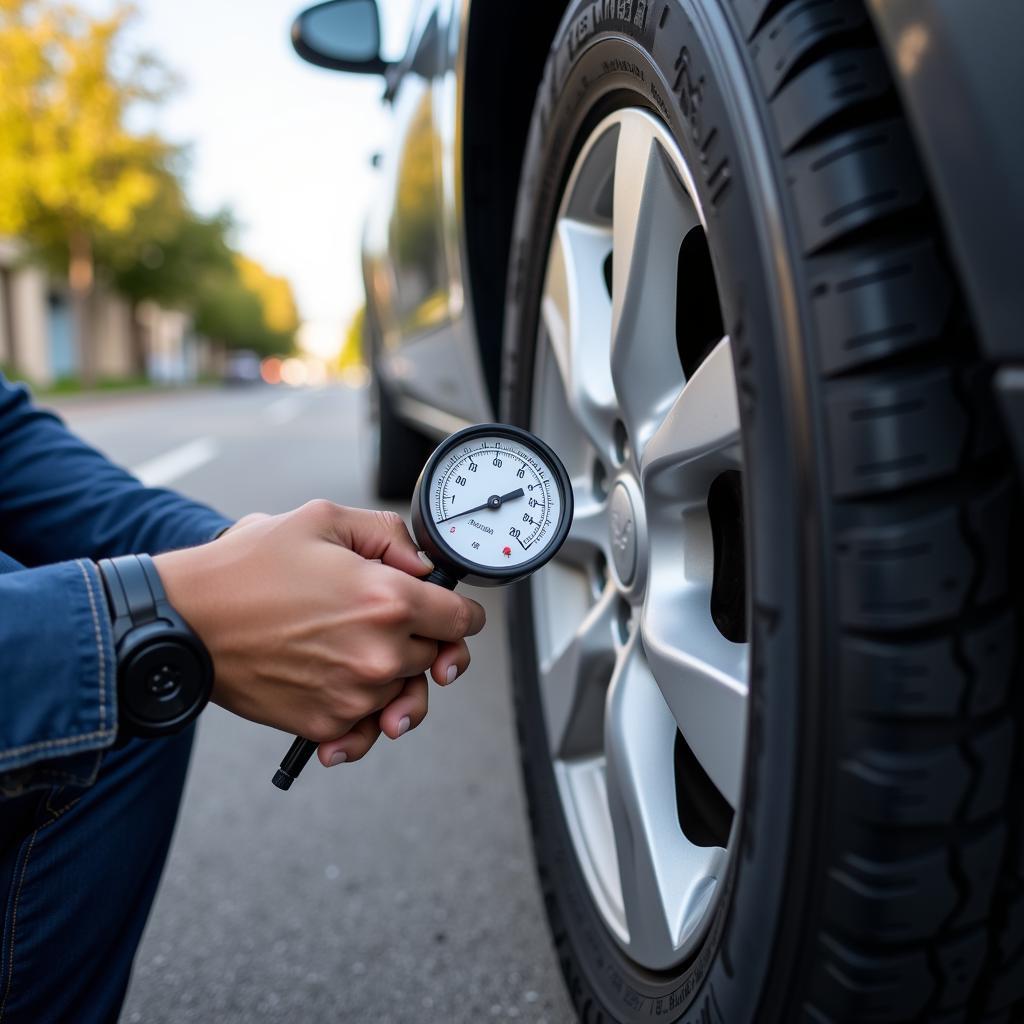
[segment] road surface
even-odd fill
[[[472,645],[474,661],[468,675],[443,692],[432,686],[432,710],[424,726],[395,742],[382,739],[363,763],[326,770],[313,762],[291,792],[283,795],[269,783],[289,738],[211,707],[203,717],[178,831],[157,902],[137,960],[122,1022],[245,1024],[268,1021],[476,1024],[493,1020],[561,1024],[572,1019],[548,937],[531,862],[514,744],[500,595],[483,594],[490,626]],[[236,517],[250,511],[281,512],[317,496],[352,505],[374,505],[367,486],[369,437],[363,413],[365,393],[341,388],[301,391],[258,388],[69,399],[58,410],[86,438],[154,484],[171,485]]]

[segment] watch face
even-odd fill
[[[209,671],[191,645],[173,640],[155,640],[132,652],[123,667],[123,683],[120,694],[120,718],[133,730],[169,732],[191,720],[205,704],[209,695]]]

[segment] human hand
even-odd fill
[[[220,534],[221,537],[229,535],[256,523],[271,518],[268,513],[255,512],[247,515],[238,520]]]
[[[318,500],[286,515],[243,520],[211,545],[160,555],[154,559],[171,603],[205,641],[215,665],[214,701],[243,717],[302,735],[322,744],[320,755],[325,765],[343,751],[351,761],[365,754],[380,729],[393,738],[418,725],[426,714],[426,670],[442,685],[464,671],[470,658],[463,638],[478,632],[484,625],[484,610],[475,602],[412,577],[428,574],[431,565],[417,550],[400,518],[392,513],[355,510]]]

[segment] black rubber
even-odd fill
[[[377,497],[386,501],[401,501],[410,499],[421,469],[434,448],[425,437],[402,420],[395,409],[393,399],[375,372],[373,409],[378,433],[374,477],[374,485]]]
[[[992,397],[991,370],[980,358],[915,150],[862,0],[575,0],[562,22],[540,90],[523,171],[509,279],[503,393],[505,419],[529,427],[533,358],[548,242],[565,179],[581,144],[604,115],[623,106],[645,106],[668,124],[697,175],[725,324],[733,342],[743,419],[753,655],[745,796],[726,895],[700,954],[674,971],[653,975],[628,961],[600,921],[573,854],[552,774],[538,690],[529,588],[518,587],[512,601],[517,718],[536,859],[555,946],[574,1005],[583,1021],[818,1022],[1006,1022],[1024,1019],[1024,885],[1020,571],[1018,487]]]

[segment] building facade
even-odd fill
[[[68,283],[25,259],[24,247],[16,239],[0,238],[0,367],[43,388],[81,377],[81,354],[75,331]],[[164,383],[187,383],[214,369],[211,346],[193,334],[191,317],[182,311],[164,309],[153,302],[134,306],[98,281],[90,298],[88,311],[94,380],[100,382],[147,378]]]

